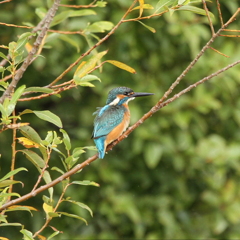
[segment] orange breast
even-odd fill
[[[105,142],[105,147],[120,136],[122,135],[122,134],[127,128],[130,122],[130,112],[128,107],[127,104],[123,104],[124,106],[127,110],[124,114],[124,116],[123,121],[108,134]]]

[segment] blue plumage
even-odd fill
[[[126,129],[129,123],[130,117],[130,113],[127,105],[129,101],[134,99],[135,97],[153,95],[150,93],[135,93],[132,89],[125,87],[119,87],[113,89],[109,92],[105,107],[100,108],[95,112],[96,116],[94,122],[94,128],[92,136],[93,138],[99,153],[99,158],[104,158],[105,153],[107,145],[119,137]]]

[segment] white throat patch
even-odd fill
[[[120,100],[120,98],[116,97],[118,98],[116,98],[110,103],[108,104],[110,105],[114,105],[114,106],[118,104]]]

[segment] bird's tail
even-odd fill
[[[104,136],[96,139],[94,139],[94,141],[95,143],[99,153],[99,158],[102,159],[104,158],[105,154],[105,143],[106,137]]]

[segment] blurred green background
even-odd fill
[[[59,210],[78,214],[88,220],[88,226],[78,220],[66,217],[56,218],[49,224],[64,232],[55,239],[205,239],[213,238],[220,239],[240,239],[240,233],[240,101],[239,96],[240,66],[237,66],[193,90],[162,109],[138,128],[126,139],[109,152],[104,159],[96,161],[71,178],[75,180],[90,180],[100,183],[100,188],[89,186],[71,186],[66,193],[75,200],[86,203],[94,212],[93,219],[86,210],[66,204]],[[154,105],[210,38],[211,34],[206,17],[185,11],[176,11],[173,15],[167,14],[143,22],[156,29],[156,33],[152,33],[137,22],[123,23],[115,33],[96,50],[100,51],[109,50],[104,59],[114,59],[128,64],[136,70],[138,74],[132,74],[105,63],[102,72],[94,72],[103,82],[94,82],[95,88],[79,87],[62,93],[60,98],[54,96],[29,102],[19,102],[17,111],[20,112],[27,108],[34,110],[49,110],[58,115],[62,120],[64,128],[70,135],[73,147],[88,146],[94,145],[91,139],[93,116],[96,107],[105,105],[108,90],[118,86],[127,86],[136,91],[152,92],[156,95],[130,102],[131,124],[135,122]],[[20,83],[29,86],[45,86],[58,76],[88,48],[86,40],[79,35],[67,36],[79,44],[79,50],[60,37],[48,42],[48,48],[44,49],[41,57],[36,60],[25,73]],[[240,53],[240,38],[219,37],[212,46],[231,58],[226,58],[209,49],[174,91],[176,93],[206,76],[239,59]],[[87,24],[97,21],[110,21],[116,24],[130,5],[130,0],[110,0],[105,8],[96,8],[97,15],[68,19],[53,29],[73,31],[86,28]],[[0,5],[0,22],[17,24],[21,25],[25,22],[30,22],[35,25],[40,21],[35,12],[35,8],[46,8],[50,1],[19,0]],[[20,211],[9,214],[9,221],[24,223],[26,229],[35,232],[44,224],[45,213],[41,210],[42,201],[41,194],[23,203],[40,209],[31,217],[29,213]],[[29,168],[28,172],[20,173],[15,177],[25,183],[24,189],[16,185],[13,189],[22,195],[29,192],[38,175],[33,165],[22,155],[18,153],[16,166]],[[0,135],[1,177],[9,171],[11,159],[11,131],[6,131]],[[30,115],[23,115],[22,121],[31,123],[32,127],[37,130],[43,139],[50,130],[59,130],[52,125]],[[6,44],[17,39],[25,30],[0,25],[0,44]],[[240,5],[238,0],[220,1],[224,21],[227,21]],[[0,235],[12,239],[20,239],[19,227],[1,227]],[[215,0],[207,5],[215,16],[214,25],[217,30],[220,26]],[[60,158],[54,154],[49,166],[61,166]],[[61,1],[66,4],[89,4],[90,1]],[[230,29],[240,29],[239,17],[231,24]],[[81,157],[80,162],[93,155],[95,151],[88,151]],[[46,228],[42,235],[48,236],[52,232],[52,228]],[[64,77],[65,82],[73,77],[74,70]],[[145,1],[155,7],[158,0]],[[61,193],[61,185],[57,185],[55,191]],[[97,37],[103,37],[106,33],[97,33]],[[137,11],[132,17],[139,16]],[[66,9],[60,7],[59,12]],[[53,172],[54,177],[60,175]]]

